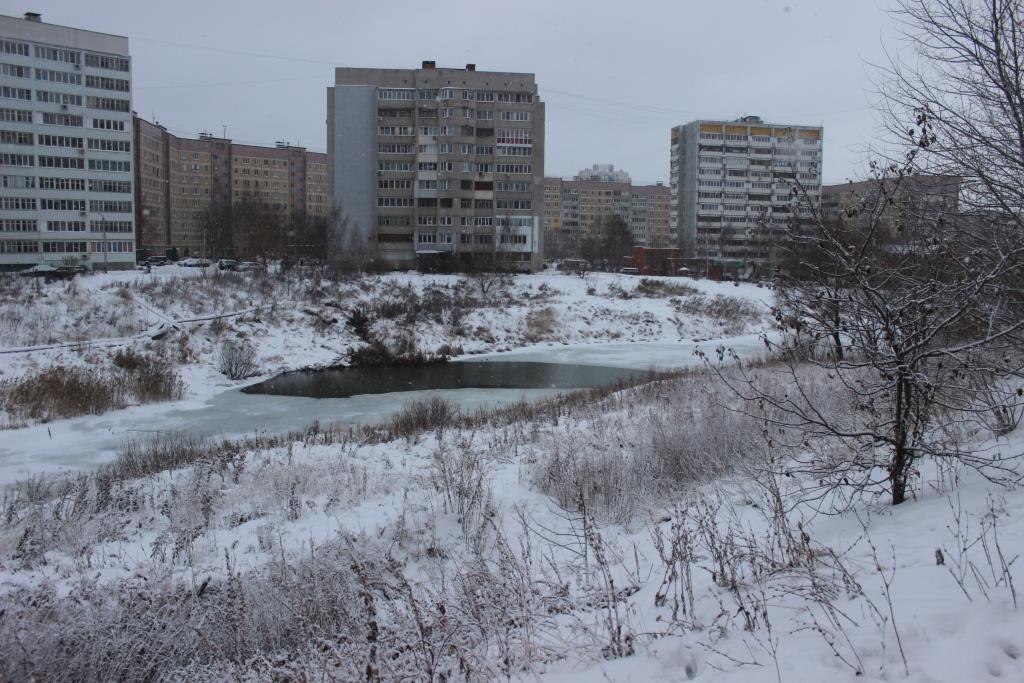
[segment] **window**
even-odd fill
[[[378,161],[378,170],[384,172],[407,172],[412,171],[412,162],[406,161]]]
[[[70,127],[82,127],[83,123],[83,117],[79,115],[59,114],[55,113],[43,112],[42,115],[43,123],[49,125],[56,125]]]
[[[129,71],[129,59],[124,57],[119,57],[85,53],[85,64],[90,67],[127,72]]]
[[[33,144],[33,134],[27,132],[0,130],[0,144],[31,145]]]
[[[0,153],[0,166],[35,166],[35,158],[30,155],[16,154]]]
[[[134,242],[128,241],[112,241],[108,242],[92,242],[92,252],[97,253],[128,253],[134,251]]]
[[[86,201],[82,199],[42,199],[40,202],[40,208],[43,210],[56,211],[77,211],[81,212],[86,210]]]
[[[528,210],[532,209],[532,200],[524,199],[500,199],[496,201],[496,208],[500,210],[502,209],[511,210]]]
[[[377,188],[387,190],[403,190],[412,189],[412,179],[382,179],[377,181]]]
[[[378,99],[383,100],[411,100],[415,99],[416,91],[412,89],[381,88],[383,89],[378,89]]]
[[[520,174],[532,174],[532,164],[508,164],[498,163],[495,167],[495,173]]]
[[[475,243],[483,245],[488,245],[493,244],[493,235],[475,235]]]
[[[498,156],[517,156],[528,157],[533,156],[532,146],[523,146],[501,145],[497,145],[497,152]]]
[[[86,228],[86,224],[85,221],[46,221],[46,230],[49,232],[84,232]]]
[[[25,110],[5,108],[0,108],[0,121],[19,123],[32,123],[32,112],[29,110]]]
[[[91,221],[89,227],[90,233],[131,233],[135,230],[132,221]]]
[[[116,172],[131,172],[131,162],[127,161],[99,160],[89,159],[89,169],[94,170]]]
[[[475,148],[474,153],[479,156],[492,156],[494,153],[494,146],[488,145],[476,145]]]
[[[476,120],[494,120],[495,116],[494,110],[478,110],[476,113]]]
[[[7,189],[34,189],[36,186],[36,178],[32,176],[4,175],[0,179],[0,187]]]
[[[82,138],[58,135],[41,134],[37,143],[41,146],[73,148],[82,148]]]
[[[527,235],[501,235],[500,243],[505,244],[512,244],[525,245],[527,242]]]
[[[36,199],[29,197],[13,197],[5,196],[0,198],[0,209],[15,211],[32,211],[36,210]]]
[[[81,75],[77,73],[46,69],[42,69],[36,68],[35,75],[36,80],[75,85],[81,85]]]
[[[118,152],[131,152],[131,142],[123,140],[116,140],[98,139],[88,138],[88,148],[94,150]]]
[[[502,102],[527,103],[533,102],[533,95],[529,93],[513,92],[499,92],[497,95],[497,101]]]
[[[4,63],[0,63],[0,75],[17,78],[31,78],[31,71],[29,67]]]
[[[495,190],[503,192],[532,192],[532,183],[525,181],[497,181]]]
[[[64,62],[72,64],[81,64],[81,53],[71,50],[41,46],[36,45],[35,48],[35,58]]]
[[[530,121],[530,112],[526,111],[500,111],[500,117],[502,121]]]
[[[515,128],[513,129],[498,129],[495,142],[500,144],[504,143],[509,144],[527,145],[532,144],[532,134],[530,130],[525,128]]]
[[[33,232],[37,231],[37,221],[34,219],[0,219],[0,232]]]
[[[414,153],[413,145],[409,144],[378,144],[378,153],[383,154],[410,154]]]
[[[98,76],[86,75],[85,80],[85,85],[90,88],[110,90],[122,92],[129,92],[129,81],[125,79],[112,78],[103,76]]]
[[[377,197],[377,207],[393,208],[404,207],[412,207],[412,198],[408,197]]]
[[[96,129],[108,130],[125,131],[125,121],[102,119],[94,119],[92,121],[92,127]]]
[[[104,200],[89,200],[89,210],[94,212],[103,213],[130,213],[132,210],[132,201]]]
[[[7,40],[0,40],[0,52],[7,54],[12,54],[27,57],[29,56],[29,45],[25,43],[21,43]]]
[[[130,112],[130,105],[129,101],[124,99],[103,97],[91,96],[87,96],[86,101],[86,107],[88,108],[128,113],[126,112]]]
[[[78,157],[62,157],[44,156],[40,155],[38,158],[38,166],[46,168],[73,168],[80,169],[84,168],[84,162],[82,158]]]
[[[61,190],[80,191],[84,190],[84,179],[77,178],[40,177],[39,180],[40,189],[49,190]]]
[[[81,106],[82,104],[82,99],[80,95],[76,95],[52,91],[36,90],[36,100],[40,102],[53,103],[55,104]]]
[[[39,246],[38,242],[34,242],[18,240],[2,240],[0,243],[0,253],[14,254],[25,253],[39,253]]]
[[[31,91],[28,89],[5,86],[0,86],[0,98],[23,100],[31,100]]]
[[[378,216],[377,223],[380,226],[409,226],[409,216]]]
[[[89,192],[96,192],[119,193],[125,194],[132,192],[132,185],[131,181],[113,180],[105,180],[89,179]]]

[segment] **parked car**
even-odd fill
[[[167,258],[162,256],[151,256],[140,262],[139,266],[140,265],[145,266],[162,266],[167,264],[168,262]]]
[[[231,269],[238,272],[242,272],[263,270],[264,266],[258,262],[247,261],[238,263]]]
[[[621,274],[634,275],[639,275],[640,273],[639,269],[635,267],[623,267],[619,270]]]
[[[234,270],[238,266],[239,262],[234,259],[221,258],[217,261],[217,265],[219,270]]]
[[[46,277],[51,278],[60,277],[60,273],[57,267],[44,263],[40,263],[20,272],[19,274],[24,277]]]
[[[185,267],[200,267],[204,268],[211,265],[211,261],[204,258],[196,258],[188,258],[178,261],[177,265]]]

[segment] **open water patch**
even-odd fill
[[[286,373],[242,389],[243,393],[322,398],[344,398],[365,394],[379,394],[418,391],[462,389],[570,389],[591,388],[639,378],[647,374],[644,370],[586,365],[520,361],[460,361],[448,363],[416,366],[386,367],[350,367]]]

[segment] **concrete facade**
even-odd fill
[[[741,275],[772,264],[778,246],[788,233],[810,209],[804,201],[794,205],[790,192],[796,187],[811,205],[817,205],[820,195],[823,128],[764,123],[759,117],[749,116],[733,121],[698,120],[672,129],[670,159],[670,236],[676,240],[685,258],[717,263],[730,272]]]
[[[133,183],[133,130],[131,112],[131,67],[128,38],[44,23],[39,15],[30,13],[23,18],[0,16],[0,205],[0,269],[20,269],[39,263],[82,266],[92,269],[132,268],[136,259],[135,190]]]
[[[544,110],[533,74],[477,71],[472,64],[463,69],[439,68],[427,61],[420,69],[336,68],[335,84],[327,90],[329,176],[334,202],[351,224],[375,245],[377,257],[387,268],[414,268],[423,255],[504,255],[517,269],[536,270],[542,267],[543,166],[544,160]]]
[[[594,165],[593,175],[610,180],[588,179],[592,174],[585,169],[572,180],[544,178],[544,213],[545,239],[548,244],[567,255],[573,253],[575,245],[597,236],[598,226],[609,217],[616,216],[625,221],[629,227],[636,245],[651,247],[670,247],[668,228],[670,191],[664,184],[646,185],[631,185],[628,174],[609,165]]]
[[[135,117],[134,126],[138,142],[136,152],[137,217],[140,248],[152,254],[162,254],[173,248],[180,255],[220,256],[207,251],[206,219],[211,208],[253,201],[279,213],[283,219],[303,212],[307,217],[326,216],[329,206],[326,179],[327,155],[282,143],[275,147],[235,144],[229,139],[202,134],[197,138],[181,138],[170,133],[162,126]]]

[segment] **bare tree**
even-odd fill
[[[797,180],[793,197],[813,223],[791,226],[789,237],[794,253],[800,254],[800,274],[782,281],[775,311],[782,335],[781,342],[765,339],[784,359],[788,379],[785,390],[764,388],[748,374],[722,375],[766,424],[771,441],[787,443],[796,455],[796,468],[829,493],[852,485],[856,490],[885,488],[894,504],[905,502],[919,461],[925,457],[954,459],[992,475],[1015,475],[1005,460],[966,448],[961,437],[1003,407],[1020,408],[1022,359],[1021,270],[1024,254],[1014,207],[1022,205],[1014,183],[1019,182],[1024,148],[1014,96],[1006,94],[1000,106],[990,93],[1010,84],[998,75],[1007,59],[1022,63],[1003,49],[1005,25],[1019,26],[1019,3],[986,1],[987,14],[968,2],[904,0],[901,17],[912,22],[925,38],[919,45],[922,81],[914,87],[906,72],[890,71],[887,87],[903,100],[890,101],[889,114],[906,111],[913,117],[898,128],[909,148],[900,162],[874,166],[879,199],[855,225],[827,222]],[[971,201],[987,212],[950,220],[942,216],[917,224],[913,238],[896,243],[886,238],[884,213],[912,174],[923,166],[969,174]],[[975,133],[993,156],[986,169],[956,135]],[[812,385],[827,375],[843,409],[826,409]],[[989,55],[975,63],[980,72],[990,71],[996,79],[980,90],[968,83],[970,57]],[[965,122],[968,111],[986,112],[987,124],[958,129],[945,122]],[[924,82],[925,74],[938,74],[945,82]],[[996,391],[995,400],[980,387]],[[1002,171],[991,167],[1004,160]]]

